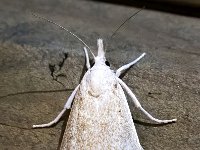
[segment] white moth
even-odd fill
[[[38,125],[33,125],[33,128],[48,127],[58,122],[61,117],[66,110],[71,108],[70,114],[62,141],[60,149],[63,150],[97,150],[101,149],[106,150],[141,150],[143,149],[139,141],[137,133],[134,125],[129,107],[124,93],[124,89],[132,99],[137,108],[141,110],[149,119],[158,123],[168,123],[176,121],[176,119],[168,120],[160,120],[153,117],[146,111],[142,107],[136,97],[129,88],[119,77],[122,73],[144,57],[145,53],[132,62],[121,67],[116,71],[111,70],[106,60],[103,46],[103,42],[102,38],[97,40],[98,50],[98,55],[94,57],[95,63],[93,67],[90,67],[88,52],[85,46],[84,48],[86,59],[86,65],[88,69],[83,78],[81,82],[75,89],[72,93],[65,105],[64,108],[56,118],[52,121],[50,123]],[[73,107],[71,105],[73,101]]]

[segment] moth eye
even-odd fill
[[[108,66],[110,66],[110,63],[107,61],[105,61],[105,64]]]

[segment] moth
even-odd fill
[[[97,40],[98,53],[96,57],[89,48],[80,38],[76,37],[85,45],[84,50],[86,59],[86,63],[87,71],[83,77],[81,82],[74,90],[71,95],[68,99],[63,109],[55,119],[47,124],[33,125],[33,128],[37,128],[48,127],[58,122],[59,120],[67,109],[71,109],[65,132],[61,143],[60,150],[94,150],[99,149],[122,150],[143,150],[138,137],[131,114],[127,101],[126,97],[124,93],[125,92],[130,96],[134,103],[137,108],[141,110],[149,119],[158,123],[168,123],[175,122],[177,119],[165,120],[161,120],[155,118],[144,109],[139,102],[136,97],[127,85],[119,78],[121,74],[135,64],[145,56],[145,52],[135,60],[121,67],[115,71],[111,70],[109,62],[106,60],[103,42],[102,38]],[[92,54],[95,62],[92,68],[89,61],[88,48]]]

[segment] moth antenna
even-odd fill
[[[112,38],[123,25],[133,17],[135,16],[146,7],[144,5],[143,7],[134,13],[123,22],[113,33],[110,37],[110,40]]]
[[[44,17],[38,15],[32,12],[31,14],[37,18],[44,20],[55,25],[64,30],[73,36],[85,45],[89,50],[95,59],[95,56],[89,46],[79,37],[78,36],[67,29],[59,24],[58,24],[55,22]]]

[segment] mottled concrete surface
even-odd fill
[[[107,39],[120,23],[138,9],[132,7],[122,6],[89,1],[55,1],[51,0],[41,1],[37,0],[33,2],[24,0],[18,1],[12,1],[0,0],[0,99],[0,150],[54,150],[58,148],[65,126],[68,112],[62,121],[52,128],[44,129],[31,129],[32,125],[38,123],[45,123],[52,120],[60,111],[71,92],[79,82],[84,72],[84,56],[81,43],[72,37],[51,24],[44,22],[33,17],[30,13],[32,11],[51,19],[60,24],[67,27],[78,35],[96,52],[96,39],[100,37],[105,39],[107,51],[107,58],[111,62],[113,70],[139,56],[142,52],[146,52],[147,56],[138,64],[130,69],[125,75],[123,79],[136,95],[145,109],[158,118],[165,119],[178,118],[177,123],[159,126],[154,124],[150,121],[136,109],[130,99],[128,99],[141,143],[145,150],[197,150],[200,146],[200,36],[200,20],[196,18],[187,17],[155,11],[145,10],[140,13],[136,18],[124,26],[112,40]],[[54,75],[59,76],[57,81],[52,79],[50,67],[55,64],[56,66]],[[63,65],[60,70],[58,64],[65,60]],[[64,59],[67,52],[68,58]]]

